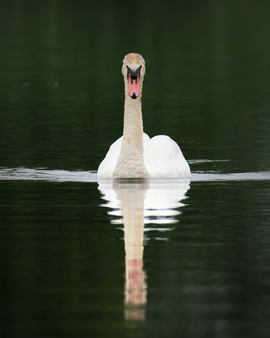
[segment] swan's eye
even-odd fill
[[[132,70],[127,66],[126,65],[127,69],[127,77],[128,81],[130,78],[132,83],[134,79],[137,85],[137,82],[140,78],[140,73],[142,66],[141,66],[136,70],[134,71]]]

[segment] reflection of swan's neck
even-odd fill
[[[120,154],[114,171],[112,176],[121,178],[130,177],[137,178],[144,177],[148,176],[147,170],[144,163],[143,146],[143,127],[141,105],[141,95],[135,100],[129,97],[126,92],[125,102],[124,121],[124,128],[123,139]]]
[[[126,259],[128,261],[132,261],[139,260],[142,264],[143,254],[143,246],[144,224],[144,202],[145,194],[148,188],[148,184],[140,184],[139,187],[134,183],[133,185],[124,184],[114,185],[118,200],[121,202],[121,210],[123,218]]]
[[[144,223],[144,212],[143,199],[142,201],[142,205],[128,205],[133,202],[127,200],[127,203],[123,203],[122,208],[123,220],[125,236],[124,235],[125,243],[126,260],[127,262],[138,260],[142,263],[143,255],[143,245]]]
[[[125,302],[126,306],[125,313],[125,318],[128,320],[144,320],[145,316],[145,309],[141,307],[146,304],[147,288],[145,278],[145,273],[143,269],[143,249],[144,227],[144,204],[145,194],[148,189],[148,184],[119,184],[115,183],[114,188],[117,195],[117,198],[120,202],[121,212],[123,217],[124,231],[125,251],[126,255],[125,259],[126,271],[125,296]]]
[[[143,222],[144,218],[144,210],[143,206],[137,206],[127,207],[123,207],[123,215],[124,231],[125,249],[126,257],[125,261],[126,269],[125,300],[125,304],[141,305],[146,303],[146,293],[145,274],[143,270],[143,246],[144,224]]]

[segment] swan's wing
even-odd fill
[[[144,143],[144,158],[146,167],[149,173],[151,178],[171,178],[190,177],[191,175],[189,166],[176,142],[169,137],[164,135],[159,135],[154,137],[147,142]]]
[[[122,136],[113,143],[110,147],[105,157],[101,163],[100,163],[97,174],[98,178],[103,179],[105,179],[112,178],[113,172],[116,166],[118,158],[119,158],[121,148],[123,136]]]
[[[144,144],[148,143],[150,141],[150,137],[145,133],[143,133],[143,140]]]

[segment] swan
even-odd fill
[[[124,78],[125,90],[124,121],[124,126],[123,135],[111,145],[105,157],[98,167],[97,175],[98,179],[131,178],[173,178],[190,177],[191,175],[189,166],[176,142],[169,137],[164,135],[159,135],[150,139],[148,135],[143,132],[143,128],[141,102],[143,82],[145,71],[145,62],[142,56],[136,53],[130,53],[124,57],[122,69],[122,73]]]

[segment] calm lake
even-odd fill
[[[266,1],[138,1],[133,4],[122,1],[103,1],[99,3],[80,0],[19,1],[9,0],[0,4],[0,271],[0,337],[50,338],[59,337],[229,337],[270,337],[270,155],[270,3]],[[160,134],[168,135],[178,143],[190,165],[192,175],[190,179],[130,181],[97,180],[96,172],[110,145],[122,135],[123,123],[124,88],[121,67],[124,56],[131,51],[141,53],[147,62],[142,103],[145,132],[151,137]]]

